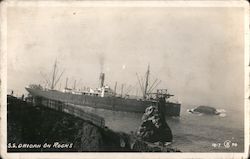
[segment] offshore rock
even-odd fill
[[[211,115],[219,115],[220,114],[215,108],[208,106],[200,106],[194,109],[191,109],[190,112],[193,113],[201,113]]]
[[[165,120],[164,116],[163,118],[157,106],[151,106],[147,108],[146,108],[145,112],[143,115],[142,119],[142,123],[137,134],[142,140],[153,143],[156,142],[164,143],[167,142],[172,142],[173,136],[172,137],[172,132]]]

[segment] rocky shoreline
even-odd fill
[[[28,103],[12,96],[8,96],[7,105],[7,134],[8,152],[180,152],[179,150],[169,147],[164,147],[150,143],[144,142],[137,139],[137,137],[132,134],[128,134],[120,132],[115,132],[107,128],[101,128],[79,118],[71,115],[41,106],[37,106],[35,107]]]

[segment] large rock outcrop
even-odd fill
[[[162,108],[158,108],[162,105],[158,106],[149,106],[145,111],[142,118],[142,123],[139,129],[138,134],[138,135],[142,140],[154,143],[155,142],[159,142],[163,143],[167,142],[171,142],[173,138],[171,129],[169,127],[165,120],[165,116],[164,112],[162,113],[163,110],[159,110]]]

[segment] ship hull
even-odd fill
[[[59,101],[66,103],[69,103],[83,106],[87,106],[97,108],[107,109],[115,111],[135,112],[136,113],[144,113],[146,108],[149,106],[158,104],[156,102],[148,100],[142,100],[125,98],[113,97],[102,97],[87,95],[81,95],[69,93],[66,93],[54,90],[43,90],[30,88],[26,88],[27,91],[34,97],[41,97],[47,99]],[[166,105],[166,115],[169,116],[179,116],[180,114],[180,104],[178,103],[166,102],[165,107]]]

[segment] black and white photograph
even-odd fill
[[[5,147],[1,151],[2,158],[17,158],[24,157],[63,158],[77,155],[76,158],[105,158],[109,157],[124,158],[128,157],[139,158],[205,158],[211,154],[210,158],[247,158],[249,145],[249,13],[248,3],[244,1],[236,1],[232,3],[221,1],[202,2],[138,1],[97,1],[91,2],[77,1],[69,2],[65,1],[47,2],[24,1],[10,3],[5,1],[1,5],[1,44],[1,147]]]

